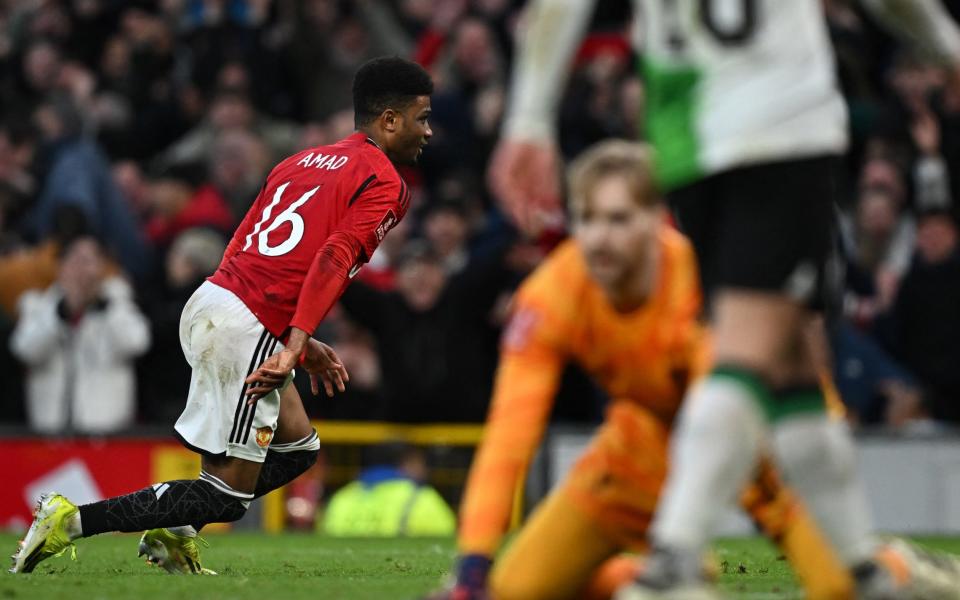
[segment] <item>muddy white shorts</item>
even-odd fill
[[[245,379],[271,355],[283,349],[283,344],[268,332],[237,296],[225,289],[207,281],[196,290],[182,310],[179,333],[182,349],[193,371],[186,406],[175,426],[175,431],[185,445],[201,454],[233,456],[256,462],[263,462],[277,426],[280,406],[280,392],[275,390],[252,405],[247,404]]]

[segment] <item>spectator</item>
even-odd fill
[[[332,398],[315,399],[314,403],[306,400],[313,397],[308,377],[298,376],[295,381],[309,417],[330,420],[348,420],[383,421],[387,419],[387,411],[383,400],[381,371],[373,335],[336,313],[326,319],[317,337],[332,340],[336,352],[347,369],[351,379],[344,393],[335,394]]]
[[[0,258],[0,281],[5,282],[0,288],[0,309],[7,318],[14,318],[17,314],[17,304],[22,294],[29,290],[44,289],[56,281],[62,250],[76,238],[86,233],[88,229],[85,215],[77,206],[65,205],[58,208],[53,219],[53,226],[50,236],[35,246],[24,248]]]
[[[488,86],[501,84],[504,76],[503,58],[490,25],[482,19],[476,17],[468,16],[459,21],[454,28],[448,56],[441,58],[439,79],[447,89],[459,89],[471,96]]]
[[[903,218],[895,196],[889,187],[877,185],[863,188],[858,198],[854,214],[846,214],[841,217],[841,232],[848,264],[847,282],[848,292],[845,301],[845,313],[863,326],[871,324],[876,315],[887,309],[893,301],[898,283],[909,262],[903,258],[909,256],[915,234],[913,219]]]
[[[166,257],[164,280],[145,299],[145,311],[149,319],[152,343],[150,350],[140,361],[141,403],[140,414],[147,423],[169,423],[175,421],[182,409],[190,383],[190,369],[184,358],[180,342],[180,319],[182,311],[189,298],[206,277],[213,273],[222,258],[226,244],[221,234],[208,229],[195,228],[185,230],[175,238]]]
[[[295,25],[292,21],[299,3],[282,3],[258,0],[252,1],[212,2],[201,0],[187,0],[183,9],[175,3],[166,3],[170,21],[179,21],[182,36],[180,42],[191,54],[191,79],[206,92],[215,87],[239,85],[248,89],[258,109],[283,119],[300,115],[304,108],[294,86],[292,59],[286,49],[292,40]]]
[[[112,7],[112,15],[107,15],[108,31],[96,41],[103,46],[96,53],[100,78],[91,116],[98,126],[98,137],[113,156],[143,160],[151,158],[185,133],[200,117],[204,107],[198,88],[184,78],[192,63],[185,61],[183,42],[176,39],[173,27],[178,19],[174,16],[166,18],[144,9],[144,4],[137,3],[129,7]]]
[[[398,264],[396,292],[381,292],[357,281],[348,287],[341,299],[341,304],[350,318],[368,330],[376,339],[388,420],[404,422],[482,421],[485,416],[496,358],[495,337],[490,333],[489,314],[499,293],[510,275],[502,265],[502,252],[488,259],[472,261],[456,275],[448,276],[437,254],[423,240],[409,243]]]
[[[346,3],[329,0],[313,0],[297,4],[297,13],[293,23],[292,55],[304,99],[305,116],[310,119],[324,120],[336,112],[350,105],[350,82],[357,67],[370,58],[383,55],[408,55],[412,43],[399,27],[388,3],[372,0],[362,0]]]
[[[210,181],[227,202],[235,223],[239,223],[251,205],[264,181],[271,166],[270,153],[263,140],[253,133],[240,129],[232,129],[221,133],[215,138],[213,150],[209,158]]]
[[[271,164],[281,160],[296,150],[299,136],[299,131],[292,123],[276,119],[257,112],[245,89],[226,88],[217,91],[211,103],[207,114],[203,121],[184,135],[161,154],[157,161],[158,166],[164,167],[179,163],[196,163],[201,162],[212,154],[218,135],[226,131],[237,129],[250,132],[263,140],[269,151]]]
[[[960,247],[957,223],[947,211],[935,210],[922,214],[918,222],[917,252],[913,263],[903,282],[892,311],[890,349],[919,379],[926,388],[927,409],[935,419],[960,424],[960,310]]]
[[[423,220],[424,236],[438,256],[447,274],[454,275],[463,269],[467,264],[469,260],[466,244],[469,228],[465,206],[460,201],[453,200],[442,202],[436,202],[426,207],[427,211]]]
[[[65,247],[56,284],[42,292],[29,291],[20,300],[20,317],[12,336],[11,347],[15,355],[27,365],[27,415],[30,428],[41,433],[71,433],[103,434],[120,430],[133,424],[135,416],[135,387],[133,359],[147,350],[150,342],[148,324],[131,299],[131,289],[121,278],[107,275],[107,263],[103,249],[97,239],[87,236],[78,238]]]
[[[435,135],[423,157],[424,170],[440,173],[465,166],[474,172],[480,172],[492,148],[493,136],[502,111],[504,93],[503,86],[505,70],[502,53],[488,24],[478,18],[469,16],[461,19],[451,26],[452,33],[438,57],[435,69],[438,89],[432,99],[433,112],[432,123]]]
[[[145,234],[148,240],[158,248],[165,248],[182,232],[193,227],[209,227],[227,235],[232,234],[235,221],[225,201],[216,188],[206,182],[205,169],[199,165],[180,164],[169,167],[153,180],[149,187],[148,201],[152,214],[145,227]]]
[[[848,420],[861,425],[872,425],[885,424],[894,427],[902,427],[915,420],[924,419],[928,416],[922,405],[921,390],[914,377],[885,352],[873,338],[859,331],[848,323],[842,322],[832,331],[831,342],[836,387],[848,410]]]
[[[451,536],[456,530],[456,516],[436,490],[425,483],[427,472],[426,460],[422,450],[404,445],[394,444],[376,449],[384,457],[360,473],[358,479],[337,491],[330,500],[323,521],[323,532],[333,536],[368,537],[399,537]]]
[[[924,105],[919,109],[911,126],[912,137],[919,152],[913,168],[913,176],[915,183],[915,206],[921,210],[949,209],[951,202],[949,168],[940,150],[941,128],[936,116]]]
[[[31,110],[55,89],[62,65],[63,59],[61,51],[57,44],[48,38],[39,37],[30,41],[21,53],[18,72],[6,82],[3,101],[3,105],[18,112],[25,112]]]
[[[620,88],[627,79],[630,56],[628,46],[621,36],[604,36],[596,35],[587,40],[579,56],[580,62],[575,72],[561,111],[561,148],[566,156],[572,157],[591,144],[608,137],[624,137],[630,124],[622,116],[626,109],[637,115],[640,107],[637,103],[626,108],[619,105],[624,100],[633,100],[628,93],[624,98]]]
[[[112,175],[115,182],[126,200],[131,211],[134,215],[135,220],[142,223],[148,218],[150,209],[149,202],[149,187],[147,178],[140,166],[137,162],[130,160],[123,160],[113,163]]]
[[[112,177],[108,162],[95,143],[82,134],[82,116],[72,101],[63,96],[42,104],[34,114],[43,137],[46,168],[45,182],[36,205],[29,218],[30,228],[35,236],[42,239],[48,236],[54,223],[54,214],[61,205],[74,205],[82,210],[92,230],[103,238],[110,251],[115,254],[126,271],[139,281],[145,278],[151,266],[150,251],[136,226],[131,210]]]
[[[3,203],[1,207],[4,222],[0,224],[0,231],[11,230],[9,226],[20,221],[37,195],[39,183],[33,170],[38,141],[38,133],[28,119],[18,121],[13,116],[0,127],[0,185],[3,191]]]

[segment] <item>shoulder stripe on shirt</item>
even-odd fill
[[[240,420],[241,411],[245,404],[245,397],[248,384],[244,383],[241,387],[240,395],[237,404],[232,429],[228,441],[232,442],[236,434],[238,423]],[[268,335],[268,330],[264,329],[252,355],[245,378],[251,374],[255,368],[261,364],[256,362],[258,356],[261,352],[261,348],[266,340]]]
[[[245,445],[248,441],[250,430],[252,427],[259,399],[257,399],[250,407],[249,416],[246,421],[245,426],[241,426],[241,430],[243,434],[242,440],[239,441]],[[279,339],[273,337],[273,342],[270,347],[269,351],[265,353],[265,358],[273,355],[277,346],[279,343]]]
[[[364,190],[376,179],[376,175],[373,174],[363,181],[358,188],[350,198],[348,202],[348,207],[352,205],[359,197]]]

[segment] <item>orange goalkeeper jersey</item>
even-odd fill
[[[508,527],[515,490],[538,446],[546,426],[562,372],[568,361],[574,361],[614,398],[637,402],[668,423],[674,418],[689,380],[708,368],[704,331],[697,320],[701,302],[694,252],[688,241],[672,227],[664,225],[658,235],[660,252],[655,290],[643,305],[629,313],[620,313],[610,304],[601,288],[591,279],[577,243],[570,239],[557,248],[518,290],[509,326],[504,334],[492,402],[481,447],[475,457],[461,511],[460,552],[493,555]]]

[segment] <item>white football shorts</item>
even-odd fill
[[[175,432],[186,446],[202,454],[232,456],[263,463],[277,426],[280,406],[280,394],[277,389],[261,398],[253,405],[247,404],[245,379],[270,356],[284,348],[283,344],[269,333],[238,297],[228,290],[207,281],[195,291],[183,309],[179,330],[181,345],[186,359],[193,369],[186,407],[175,425]],[[284,387],[293,379],[291,374]]]

